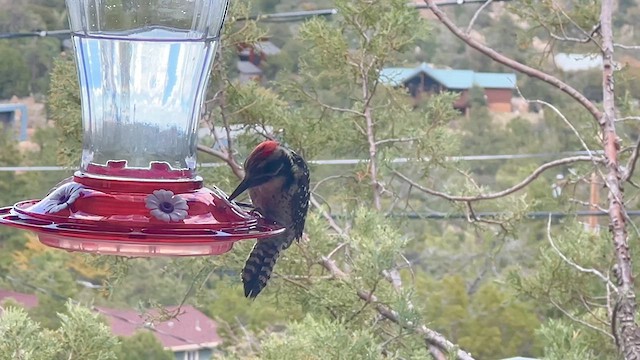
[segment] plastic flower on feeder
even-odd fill
[[[80,184],[72,183],[67,186],[60,187],[51,193],[46,200],[42,203],[44,213],[56,213],[63,210],[68,208],[81,194],[83,188]]]
[[[187,211],[189,208],[186,200],[170,191],[166,190],[155,190],[152,194],[148,195],[145,201],[146,208],[149,209],[151,214],[157,219],[165,222],[178,221],[185,219],[187,216]]]

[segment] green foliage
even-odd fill
[[[118,341],[111,333],[109,328],[98,319],[98,315],[85,307],[74,305],[68,301],[64,313],[57,313],[62,325],[56,330],[41,329],[40,325],[29,318],[24,310],[11,307],[5,308],[0,319],[0,359],[24,360],[79,359],[104,360],[116,359],[113,349],[118,345]]]
[[[60,52],[61,40],[56,38],[16,38],[0,41],[0,93],[0,99],[5,99],[14,95],[21,96],[32,94],[44,94],[48,88],[52,59]],[[64,2],[58,1],[25,0],[23,1],[3,3],[3,10],[0,14],[0,33],[32,32],[38,30],[58,30],[67,26],[67,16]],[[8,88],[6,84],[16,81],[13,88]],[[11,66],[5,69],[4,65]]]
[[[535,330],[540,324],[531,303],[522,301],[509,289],[492,282],[484,283],[476,290],[469,288],[464,279],[458,275],[448,275],[438,281],[420,274],[417,286],[419,297],[424,299],[422,306],[426,319],[432,319],[431,326],[456,339],[462,348],[470,352],[479,359],[508,357],[513,355],[532,356],[539,353],[539,343],[533,342]],[[486,344],[500,344],[499,348],[487,347]]]
[[[138,331],[132,336],[120,339],[120,343],[115,350],[115,358],[118,360],[137,360],[142,359],[165,360],[174,360],[175,358],[172,352],[165,350],[152,333],[148,331]]]
[[[42,330],[38,324],[31,320],[23,309],[12,307],[5,307],[0,318],[0,359],[31,360],[49,360],[54,359],[56,354],[62,350],[62,345],[58,340],[55,333],[49,330]]]
[[[307,359],[324,359],[329,358],[343,360],[351,359],[358,360],[370,360],[387,358],[381,352],[380,346],[375,335],[365,328],[354,328],[344,323],[324,319],[319,321],[308,315],[299,323],[292,323],[283,335],[277,334],[271,336],[263,343],[264,359],[280,359],[284,360]]]
[[[545,345],[544,349],[545,359],[554,360],[589,360],[593,359],[612,360],[620,358],[616,354],[615,350],[608,347],[600,349],[593,345],[602,341],[600,339],[594,338],[593,333],[580,328],[576,323],[565,320],[550,319],[547,323],[542,326],[536,333]]]
[[[66,298],[72,298],[77,292],[73,275],[64,264],[69,255],[65,253],[56,251],[43,251],[29,258],[24,262],[20,262],[13,253],[13,264],[8,273],[16,289],[22,291],[30,292],[34,286],[43,289],[46,293],[39,293],[39,306],[30,310],[30,315],[44,327],[52,329],[58,328],[60,318],[55,316],[56,312],[62,312],[65,308]]]
[[[90,279],[105,284],[105,292],[79,291],[74,279],[88,278],[87,273],[69,265],[70,256],[59,252],[36,253],[14,267],[13,250],[23,255],[31,249],[17,236],[3,234],[0,269],[18,282],[2,281],[23,291],[37,285],[52,295],[40,296],[42,306],[31,311],[44,329],[38,334],[54,334],[72,352],[89,351],[73,358],[125,358],[167,357],[149,333],[141,333],[105,354],[83,335],[112,342],[92,318],[79,323],[87,315],[53,317],[53,311],[64,312],[62,298],[71,297],[144,309],[190,301],[218,321],[226,342],[220,349],[228,358],[309,359],[332,357],[349,359],[430,358],[422,338],[402,325],[426,324],[481,359],[526,355],[554,359],[608,358],[616,352],[608,335],[604,283],[568,265],[547,243],[544,223],[523,220],[526,211],[582,209],[568,204],[568,198],[587,199],[582,175],[593,171],[593,164],[574,165],[562,198],[552,199],[549,192],[556,173],[568,174],[566,168],[552,169],[512,196],[497,200],[454,203],[419,191],[399,180],[393,171],[399,171],[425,186],[452,194],[473,195],[501,190],[519,182],[542,163],[541,159],[467,163],[447,161],[447,156],[571,151],[584,149],[568,122],[581,133],[588,147],[597,149],[600,133],[588,113],[540,81],[519,76],[519,88],[527,98],[550,102],[567,116],[566,120],[546,105],[538,116],[502,117],[487,111],[483,91],[471,89],[472,108],[469,117],[460,116],[451,106],[457,94],[445,93],[430,97],[417,107],[403,90],[381,86],[378,73],[384,66],[401,66],[408,61],[421,61],[480,71],[503,71],[505,67],[486,60],[441,29],[429,27],[404,0],[336,0],[340,15],[293,25],[233,20],[263,11],[298,10],[334,4],[263,0],[251,3],[233,1],[211,84],[202,125],[222,130],[228,124],[243,128],[230,149],[213,135],[204,142],[240,163],[257,142],[266,136],[278,138],[308,159],[359,157],[368,160],[354,166],[312,166],[312,187],[323,209],[310,212],[306,227],[306,238],[283,253],[267,289],[253,302],[243,298],[238,273],[253,243],[245,240],[224,256],[193,259],[133,259],[93,257],[94,264],[108,267],[110,274]],[[503,54],[554,73],[554,69],[543,62],[551,53],[534,54],[533,36],[548,40],[548,32],[574,34],[576,24],[588,30],[597,20],[597,1],[581,0],[561,15],[553,1],[522,1],[510,12],[479,15],[474,28],[485,34],[485,42]],[[29,156],[17,155],[15,143],[1,139],[0,164],[49,164],[55,160],[74,167],[79,161],[82,130],[79,92],[73,58],[66,55],[55,60],[47,108],[56,128],[38,130],[36,140],[43,150]],[[605,237],[587,234],[571,219],[552,229],[557,248],[576,263],[606,272],[612,262],[610,245]],[[237,45],[254,43],[267,34],[284,50],[278,57],[269,57],[265,73],[273,82],[262,84],[236,82]],[[12,173],[0,173],[0,198],[9,203],[50,185]],[[37,7],[28,13],[11,9],[14,19],[0,13],[0,30],[56,24],[56,14]],[[55,44],[48,42],[38,54],[31,42],[19,43],[30,52],[23,61],[38,78],[30,82],[32,88],[41,87],[50,69],[45,63]],[[619,74],[621,115],[636,115],[634,73],[630,67]],[[207,185],[230,191],[238,181],[228,167],[202,169]],[[468,218],[439,221],[398,219],[403,212],[464,214]],[[597,76],[562,76],[585,93],[598,83]],[[461,24],[468,22],[477,7],[464,6],[450,13]],[[398,324],[380,318],[376,305],[390,306],[398,315]],[[622,124],[624,145],[640,133],[636,124]],[[334,275],[319,263],[330,260],[345,276]],[[60,7],[61,1],[31,1],[38,6]],[[502,216],[474,218],[481,211],[500,211]],[[360,300],[358,293],[375,295],[377,303]],[[221,161],[211,154],[200,154],[200,161]],[[397,288],[388,279],[399,274],[403,284]],[[23,332],[29,340],[36,336],[31,325]],[[395,157],[413,160],[404,166],[394,162]],[[566,319],[577,319],[600,329],[583,326]],[[633,12],[633,4],[620,1],[620,6]],[[551,43],[565,52],[575,48]],[[381,199],[378,207],[373,201],[376,190]],[[334,215],[328,226],[326,215]]]
[[[472,108],[475,107],[479,108],[486,109],[487,101],[484,89],[481,88],[477,86],[473,86],[469,91],[469,101]]]
[[[8,99],[14,96],[26,96],[29,92],[29,70],[22,57],[21,52],[6,41],[0,41],[0,65],[0,99]]]
[[[577,319],[582,323],[591,325],[592,329],[579,327],[564,320],[549,322],[540,332],[541,340],[546,345],[545,354],[559,359],[560,354],[575,354],[575,360],[583,355],[587,358],[610,358],[608,354],[615,354],[616,351],[609,335],[608,318],[602,296],[607,292],[602,280],[590,273],[578,270],[572,263],[579,264],[584,268],[600,269],[613,263],[610,243],[603,234],[595,234],[584,230],[584,224],[574,220],[564,222],[561,227],[554,227],[553,234],[547,234],[546,244],[542,245],[538,262],[535,266],[536,271],[524,275],[525,272],[512,272],[509,281],[518,292],[541,303],[550,305],[546,316],[555,316],[561,314],[570,314],[571,319]],[[557,341],[549,342],[549,337],[557,337]],[[591,304],[585,307],[585,301]],[[601,331],[592,331],[597,328]]]
[[[266,293],[264,298],[262,297],[252,302],[244,297],[240,285],[237,280],[237,277],[222,276],[216,278],[210,288],[210,295],[203,295],[199,298],[199,302],[206,306],[205,313],[218,321],[226,323],[233,328],[237,326],[244,326],[253,331],[284,324],[300,316],[299,311],[293,303],[291,307],[286,313],[278,310],[278,308],[272,305],[278,301],[273,291]]]
[[[60,131],[58,151],[58,161],[63,164],[68,165],[76,165],[79,163],[82,146],[82,124],[80,102],[80,92],[76,72],[75,62],[69,56],[62,56],[55,60],[51,75],[52,81],[49,93],[48,104],[49,115],[52,120],[56,122],[56,128]]]
[[[61,323],[59,330],[62,343],[65,344],[63,353],[66,358],[105,360],[117,359],[113,350],[119,342],[113,335],[110,328],[105,324],[99,320],[99,315],[86,307],[73,305],[71,302],[67,302],[66,309],[66,313],[58,313]]]

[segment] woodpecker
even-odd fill
[[[275,236],[258,240],[254,246],[243,268],[241,277],[244,285],[245,297],[253,299],[265,288],[281,251],[287,249],[295,240],[299,240],[302,236],[309,205],[310,190],[309,186],[310,180],[309,169],[304,159],[293,151],[272,140],[268,140],[259,144],[251,153],[244,162],[245,175],[243,179],[228,199],[233,200],[248,189],[252,204],[256,211],[266,218],[273,220],[286,228],[285,232]]]

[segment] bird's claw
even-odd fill
[[[240,207],[245,208],[249,208],[249,213],[256,216],[263,218],[264,218],[264,215],[256,208],[251,204],[249,203],[240,202],[236,201],[233,201],[234,204]]]
[[[261,218],[264,218],[264,216],[259,210],[254,208],[250,213],[253,215],[257,216]]]
[[[237,205],[241,207],[250,208],[254,209],[253,208],[255,207],[251,204],[242,202],[234,201],[233,202]]]

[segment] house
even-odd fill
[[[214,321],[192,306],[185,305],[180,308],[179,316],[167,321],[151,324],[135,310],[122,310],[103,307],[94,307],[93,309],[105,317],[109,324],[114,335],[126,337],[134,335],[135,331],[144,330],[151,331],[164,348],[173,352],[176,360],[208,360],[214,358],[214,349],[223,342],[217,332],[217,325]],[[6,300],[11,299],[28,309],[38,306],[38,299],[36,295],[4,290],[0,290],[0,307]],[[152,318],[159,313],[151,311],[147,315]],[[166,309],[171,312],[176,309],[175,307]]]
[[[19,117],[20,127],[18,138],[19,141],[26,141],[27,139],[28,114],[26,105],[22,104],[12,103],[7,103],[3,104],[0,104],[0,127],[3,127],[5,131],[12,131],[15,124],[16,117],[20,116]]]
[[[12,300],[16,303],[21,304],[24,308],[28,309],[36,307],[38,304],[38,299],[36,295],[28,294],[21,293],[7,290],[0,290],[0,306],[4,305],[4,302],[8,300]]]
[[[239,73],[239,78],[240,82],[254,81],[261,82],[262,80],[262,66],[269,56],[278,55],[281,51],[281,49],[271,42],[268,37],[263,37],[255,43],[241,43],[237,45],[239,59],[237,63],[237,69]]]
[[[259,39],[256,43],[240,43],[237,47],[240,61],[248,61],[258,66],[270,56],[278,55],[281,51],[277,46],[270,41],[268,37],[264,37]]]
[[[454,103],[455,108],[466,113],[470,105],[469,90],[475,86],[483,89],[488,108],[494,112],[512,112],[512,103],[513,92],[516,87],[516,75],[512,73],[486,73],[469,70],[439,69],[423,63],[417,67],[410,68],[400,67],[383,68],[380,73],[380,82],[386,85],[395,87],[404,86],[415,100],[419,102],[422,96],[447,91],[461,94]]]
[[[239,82],[244,83],[251,81],[255,81],[259,83],[262,82],[262,70],[251,62],[249,61],[238,61],[236,65],[239,75]]]
[[[215,348],[222,343],[222,339],[218,336],[216,323],[194,307],[185,305],[180,308],[179,314],[173,319],[151,325],[135,310],[119,310],[96,306],[95,310],[105,316],[110,325],[114,335],[126,337],[132,336],[137,331],[144,329],[150,330],[162,345],[166,349],[174,353],[176,360],[206,360],[211,359]],[[146,315],[153,317],[159,314],[153,311]],[[168,311],[174,311],[176,308],[167,308]]]

